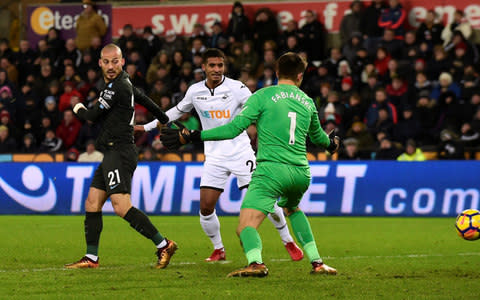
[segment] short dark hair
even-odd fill
[[[208,58],[217,57],[222,58],[225,62],[226,58],[224,52],[218,49],[214,48],[209,48],[203,53],[202,58],[205,64]]]
[[[288,79],[296,81],[298,74],[302,73],[306,70],[307,63],[302,57],[295,53],[291,52],[287,52],[280,57],[276,62],[276,71],[277,69],[279,79]]]

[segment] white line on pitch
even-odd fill
[[[439,257],[469,256],[480,256],[480,252],[468,252],[466,253],[460,253],[448,255],[440,254],[410,254],[402,255],[380,256],[348,256],[340,257],[328,256],[324,257],[325,259],[332,260],[338,259],[339,260],[371,259],[377,259],[381,258],[385,259],[398,258],[416,258]],[[60,268],[45,268],[23,269],[1,270],[0,268],[0,273],[14,273],[37,272],[60,271],[70,271],[72,270],[59,267]],[[152,264],[142,265],[134,264],[129,265],[99,267],[99,270],[119,269],[132,268],[136,268],[140,266],[151,267],[154,265]],[[169,265],[192,265],[203,264],[203,263],[183,261],[184,262],[173,262]],[[290,262],[290,259],[280,258],[274,258],[269,261],[276,262]],[[228,264],[233,262],[232,261],[224,261],[214,262],[213,264]],[[206,264],[210,264],[212,263],[205,263]]]

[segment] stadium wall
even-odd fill
[[[132,24],[135,29],[141,31],[147,25],[152,26],[154,34],[162,34],[171,29],[175,30],[177,34],[191,35],[195,22],[205,24],[205,29],[209,33],[214,22],[221,21],[225,30],[227,26],[232,7],[232,2],[175,4],[166,3],[150,4],[134,3],[124,4],[112,1],[107,4],[103,3],[97,6],[99,12],[104,18],[109,27],[107,39],[119,37],[125,24]],[[282,30],[291,19],[296,20],[301,27],[305,21],[304,17],[306,9],[311,9],[317,12],[320,21],[324,24],[327,31],[334,35],[339,29],[341,21],[344,15],[350,13],[350,1],[297,1],[259,2],[244,2],[245,12],[252,20],[256,10],[262,7],[269,7],[276,14]],[[76,19],[83,8],[78,4],[37,4],[28,7],[26,19],[27,29],[27,37],[33,45],[40,39],[44,37],[48,29],[53,26],[61,32],[63,38],[68,38],[75,34],[74,29]],[[474,29],[478,31],[480,27],[480,4],[466,0],[441,0],[437,1],[423,0],[405,0],[401,2],[407,10],[407,19],[405,23],[407,28],[417,28],[426,15],[428,9],[434,9],[445,24],[450,22],[456,9],[461,9],[465,11],[466,17]],[[362,1],[368,3],[371,1]]]
[[[401,216],[439,216],[450,217],[467,208],[479,209],[479,195],[478,174],[480,174],[480,162],[475,161],[427,162],[365,162],[328,162],[311,164],[312,181],[309,189],[302,200],[300,206],[308,215]],[[2,163],[0,170],[0,214],[58,214],[67,215],[84,213],[84,203],[96,164],[72,163]],[[198,215],[200,178],[203,168],[201,163],[140,163],[135,172],[132,183],[132,203],[152,215]],[[218,215],[227,215],[238,214],[244,192],[238,190],[235,178],[231,177],[217,206]],[[114,213],[109,200],[104,207],[104,213]]]

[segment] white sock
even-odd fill
[[[91,259],[92,261],[97,262],[98,260],[98,256],[91,254],[86,254],[85,256]]]
[[[216,214],[216,210],[213,210],[215,211],[211,214],[207,216],[202,215],[200,211],[199,213],[200,217],[200,223],[205,233],[210,239],[214,247],[214,249],[220,249],[224,248],[220,232],[220,224],[218,218]]]
[[[156,247],[159,249],[165,247],[167,244],[167,240],[164,238]]]
[[[273,223],[279,233],[283,243],[286,244],[294,241],[291,235],[290,234],[288,226],[282,209],[275,202],[274,210],[276,211],[273,213],[269,213],[268,216],[269,220]]]

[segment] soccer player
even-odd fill
[[[137,165],[138,154],[133,137],[134,115],[134,102],[141,104],[156,116],[163,123],[168,123],[168,118],[153,101],[135,88],[130,81],[127,73],[122,70],[125,61],[119,47],[113,44],[109,44],[102,49],[99,64],[102,70],[105,82],[105,86],[99,97],[98,101],[92,109],[87,110],[83,104],[79,103],[75,105],[74,112],[82,119],[94,121],[103,120],[103,126],[96,142],[97,146],[104,154],[104,158],[96,170],[93,178],[85,204],[86,215],[84,224],[87,248],[86,255],[76,262],[64,266],[72,269],[83,268],[97,268],[99,264],[98,253],[99,240],[102,229],[102,207],[109,196],[115,213],[126,220],[137,231],[152,241],[156,245],[158,260],[155,268],[166,268],[177,247],[176,243],[163,237],[143,212],[132,206],[130,197],[132,176]]]
[[[220,232],[220,224],[215,210],[215,206],[230,174],[233,173],[237,178],[238,187],[242,189],[248,187],[256,162],[255,155],[251,147],[249,137],[243,129],[236,137],[230,140],[218,141],[209,141],[205,143],[205,162],[200,184],[200,223],[205,233],[210,239],[214,247],[214,252],[205,261],[214,261],[225,260],[225,252]],[[225,54],[219,49],[207,49],[204,53],[202,67],[206,75],[206,80],[197,83],[189,87],[183,100],[166,112],[170,121],[176,120],[193,108],[197,111],[204,129],[214,128],[226,124],[241,111],[242,106],[251,95],[249,89],[241,82],[224,76],[225,68]],[[303,252],[295,243],[289,231],[282,209],[277,206],[267,215],[277,229],[288,252],[293,260],[302,260]],[[139,130],[150,130],[156,127],[158,121],[154,120],[143,127],[135,126]]]
[[[277,61],[277,69],[278,85],[261,89],[249,98],[238,115],[228,124],[208,130],[200,131],[181,129],[163,128],[160,137],[166,147],[174,148],[191,141],[214,141],[234,138],[242,132],[251,124],[256,121],[258,133],[257,167],[252,177],[249,188],[242,203],[237,231],[248,261],[247,267],[232,272],[227,276],[251,276],[262,277],[268,275],[268,270],[262,259],[262,243],[257,229],[267,214],[273,212],[274,205],[279,197],[278,205],[283,208],[291,222],[292,229],[307,255],[313,267],[311,273],[335,275],[337,271],[323,263],[316,246],[309,222],[305,215],[298,207],[300,200],[310,184],[310,171],[306,155],[306,140],[307,134],[315,144],[325,147],[331,154],[338,150],[339,138],[325,133],[321,128],[314,102],[299,88],[307,64],[299,55],[290,52],[281,56]]]

